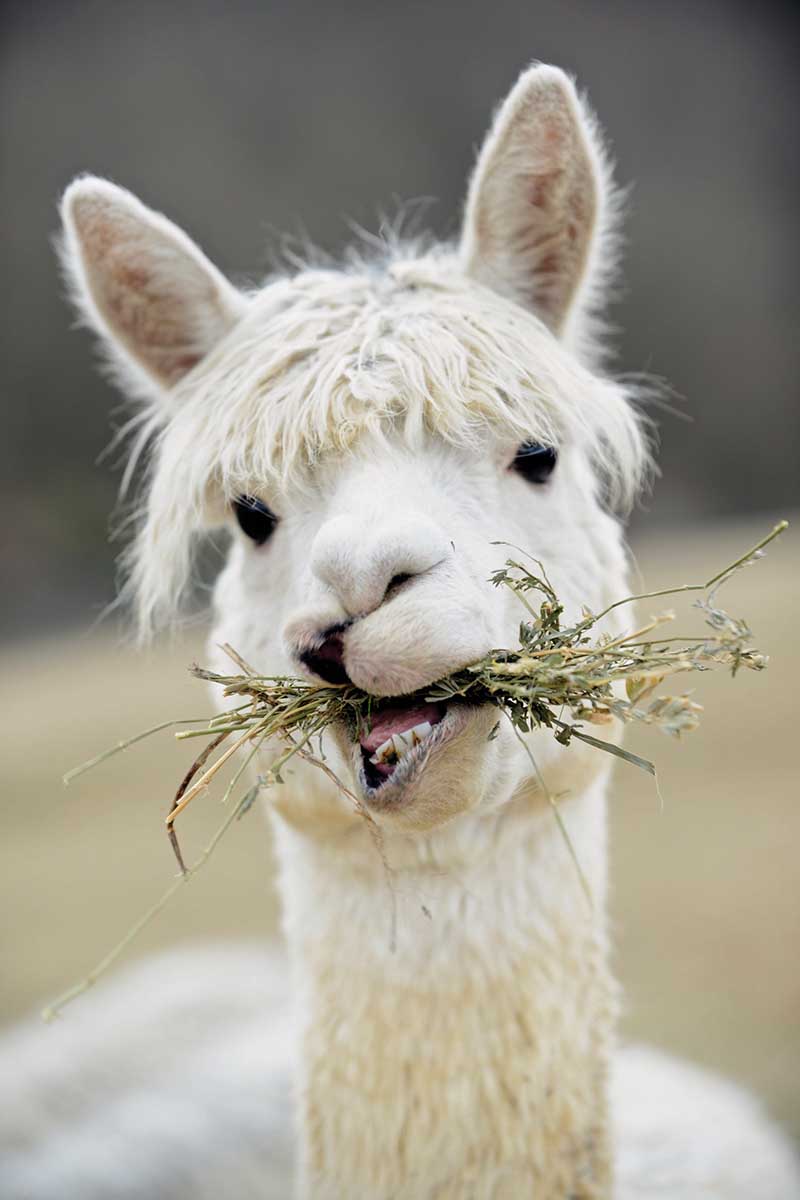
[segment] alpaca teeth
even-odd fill
[[[400,758],[407,750],[411,749],[413,745],[409,730],[408,732],[396,733],[392,735],[392,740],[397,757]]]
[[[371,762],[376,765],[387,763],[400,758],[406,753],[420,743],[432,730],[431,723],[424,721],[404,732],[394,734],[378,747],[370,758]]]
[[[390,737],[376,749],[370,759],[371,762],[376,765],[388,762],[395,757],[395,748],[392,738]]]

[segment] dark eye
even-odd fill
[[[557,461],[557,452],[555,448],[536,442],[527,442],[520,446],[511,465],[513,469],[521,475],[529,482],[535,484],[543,484],[548,480],[554,469]]]
[[[243,532],[259,546],[267,541],[275,529],[278,519],[266,505],[255,497],[247,496],[240,496],[234,501],[233,508],[239,525]]]

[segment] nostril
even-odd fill
[[[301,659],[305,666],[325,682],[331,684],[348,684],[350,680],[344,666],[344,647],[342,633],[338,631],[327,635],[320,645],[303,653]]]
[[[387,597],[392,593],[399,589],[402,585],[409,581],[412,577],[411,573],[398,573],[391,578],[386,589],[385,596]]]

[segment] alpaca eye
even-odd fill
[[[237,521],[243,532],[259,546],[268,540],[277,525],[278,519],[267,506],[255,497],[247,496],[240,496],[234,501],[233,506]]]
[[[536,442],[528,442],[522,444],[518,449],[511,466],[529,482],[535,484],[543,484],[548,480],[555,467],[558,455],[555,448]]]

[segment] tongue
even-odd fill
[[[432,726],[441,721],[444,715],[444,706],[436,703],[422,703],[406,706],[386,706],[373,713],[370,728],[361,735],[360,744],[365,751],[372,753],[395,733],[402,733],[427,720]]]

